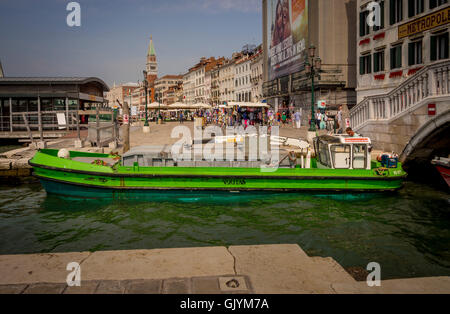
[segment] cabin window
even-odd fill
[[[331,154],[335,170],[336,169],[349,169],[350,167],[351,155],[351,146],[349,145],[332,145],[331,148]]]
[[[363,144],[356,144],[354,145],[353,146],[353,169],[366,169],[367,167],[367,145]]]
[[[331,164],[328,151],[328,145],[323,143],[319,142],[319,160],[322,165],[329,167],[331,167]]]

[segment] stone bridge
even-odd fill
[[[389,93],[366,98],[349,112],[351,124],[355,131],[371,138],[375,149],[387,152],[395,152],[399,154],[406,169],[426,165],[424,169],[428,169],[429,162],[436,156],[448,156],[450,152],[450,60],[438,62],[423,68],[418,72]]]

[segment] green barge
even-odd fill
[[[394,191],[402,188],[406,175],[400,163],[391,168],[385,168],[380,162],[370,160],[369,144],[371,140],[328,136],[315,139],[317,158],[308,159],[309,168],[296,163],[287,167],[281,166],[271,171],[262,171],[260,167],[243,167],[243,163],[233,163],[241,167],[213,166],[205,167],[197,166],[185,167],[186,163],[178,162],[172,159],[162,159],[156,164],[140,153],[131,153],[123,157],[111,155],[80,152],[67,152],[67,156],[60,158],[58,150],[45,149],[38,151],[29,163],[33,168],[33,175],[40,179],[47,193],[80,198],[109,198],[128,199],[139,198],[145,194],[166,191],[218,191],[241,192],[247,191],[294,192],[302,191],[321,192],[375,192]]]

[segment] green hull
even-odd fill
[[[274,199],[272,197],[284,197],[289,198],[301,196],[304,197],[317,197],[330,198],[341,201],[370,200],[380,194],[372,192],[366,193],[354,193],[347,191],[343,193],[329,193],[329,191],[295,191],[278,193],[276,192],[267,193],[266,191],[213,191],[166,190],[168,191],[156,190],[126,190],[100,189],[93,187],[79,186],[41,179],[42,185],[49,194],[69,200],[77,200],[81,199],[105,201],[109,200],[132,201],[190,203],[194,202],[209,203],[215,204],[218,202],[222,204],[231,204],[247,202],[254,200]]]
[[[401,168],[391,169],[385,172],[385,176],[380,176],[375,169],[369,170],[303,169],[287,169],[281,168],[274,172],[263,172],[259,169],[251,168],[191,168],[169,167],[161,168],[145,167],[110,167],[94,165],[58,158],[57,151],[49,150],[41,150],[30,162],[34,169],[34,175],[41,179],[45,188],[48,193],[79,197],[109,197],[122,194],[127,199],[127,195],[140,194],[151,191],[181,190],[194,191],[276,191],[289,192],[302,191],[355,192],[366,191],[371,192],[396,190],[402,187],[405,173]],[[71,152],[71,157],[84,157],[107,158],[108,155]]]

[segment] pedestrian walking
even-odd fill
[[[180,124],[183,124],[184,122],[184,117],[183,112],[180,112]]]
[[[302,128],[301,127],[301,114],[298,110],[297,112],[295,112],[294,116],[295,126],[298,129]]]
[[[283,112],[282,119],[281,117],[283,125],[284,126],[285,126],[287,121],[287,117],[286,112]]]
[[[320,124],[320,128],[321,130],[325,130],[327,125],[327,121],[328,119],[326,115],[327,114],[321,114],[320,119],[321,117],[320,121],[321,119]]]
[[[320,110],[317,110],[316,114],[315,115],[315,122],[317,129],[320,129],[321,115]]]

